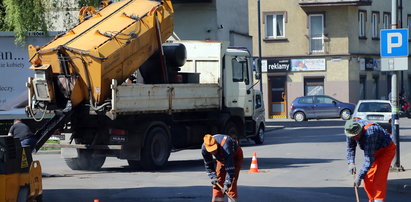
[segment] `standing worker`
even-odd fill
[[[202,146],[202,153],[206,170],[208,175],[211,179],[211,183],[213,184],[213,193],[212,202],[224,202],[224,194],[228,194],[229,198],[229,202],[238,202],[238,196],[237,183],[239,175],[243,160],[243,152],[237,141],[230,137],[226,135],[217,134],[213,136],[208,134],[203,137],[204,143]],[[216,167],[213,160],[213,159],[213,155],[216,160]],[[217,185],[218,183],[220,187]]]
[[[356,144],[364,151],[365,161],[361,170],[356,177],[353,185],[357,187],[361,185],[361,180],[364,180],[364,187],[370,201],[381,202],[385,200],[386,196],[386,190],[388,174],[391,163],[396,152],[396,147],[392,140],[390,135],[387,131],[377,124],[363,120],[348,120],[345,125],[345,133],[347,137],[347,156],[349,171],[352,175],[356,173],[355,160]]]
[[[33,134],[28,126],[19,119],[16,119],[11,127],[9,131],[8,136],[13,136],[11,137],[17,138],[21,141],[21,145],[24,147],[25,146],[29,146],[31,150],[34,148],[37,141],[36,138],[34,138]]]

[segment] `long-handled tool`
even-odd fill
[[[354,188],[356,197],[356,202],[360,202],[359,197],[358,191],[358,187],[354,184]],[[356,173],[355,172],[353,173],[354,179],[355,180]]]
[[[222,194],[228,195],[226,196],[231,199],[233,201],[235,201],[234,198],[233,198],[229,195],[227,191]],[[218,183],[216,183],[217,186],[222,190],[223,190],[223,187]]]

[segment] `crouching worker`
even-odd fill
[[[15,119],[17,120],[14,120],[14,123],[9,130],[8,136],[13,136],[11,137],[17,138],[21,141],[21,145],[24,147],[30,147],[31,152],[34,148],[36,144],[37,140],[34,136],[29,127],[19,119]]]
[[[202,154],[204,161],[205,167],[208,175],[211,179],[211,183],[213,184],[213,191],[212,202],[224,202],[224,194],[228,194],[229,198],[229,202],[238,202],[238,196],[237,183],[239,175],[243,160],[243,152],[237,141],[228,136],[219,134],[213,136],[208,134],[204,136],[204,143],[202,146]],[[214,156],[216,160],[216,164],[214,163],[213,156]],[[216,184],[218,183],[222,188],[222,189]]]
[[[347,137],[347,156],[349,172],[353,174],[356,174],[355,160],[356,144],[364,151],[365,161],[361,170],[356,177],[354,182],[354,186],[360,186],[362,180],[364,180],[364,187],[370,201],[379,202],[384,201],[386,197],[386,190],[388,174],[391,163],[395,155],[396,147],[387,131],[377,124],[363,120],[348,120],[345,125],[345,133]]]

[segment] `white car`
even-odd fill
[[[359,118],[363,120],[366,120],[377,123],[389,131],[391,131],[392,107],[392,106],[389,100],[360,100],[357,104],[352,117],[355,119],[355,118]]]

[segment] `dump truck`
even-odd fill
[[[53,112],[55,116],[34,133],[38,139],[35,150],[39,149],[56,130],[62,132],[64,139],[59,146],[68,166],[76,170],[96,170],[102,167],[106,157],[111,156],[127,160],[130,166],[146,169],[158,169],[165,166],[172,150],[200,146],[205,134],[223,133],[239,139],[253,139],[258,145],[264,142],[264,111],[261,93],[254,90],[253,61],[247,49],[240,47],[229,47],[226,42],[210,41],[166,41],[173,33],[173,8],[170,0],[157,1],[149,0],[129,0],[113,3],[97,12],[93,12],[74,28],[42,47],[28,46],[34,77],[27,80],[29,101],[26,111],[31,115]]]

